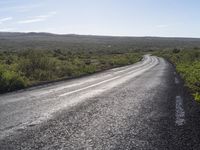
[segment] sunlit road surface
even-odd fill
[[[198,132],[189,129],[196,125],[191,124],[191,119],[187,119],[187,114],[186,99],[183,95],[179,79],[174,71],[172,66],[163,59],[154,56],[146,55],[141,62],[128,66],[113,69],[85,77],[46,85],[29,89],[2,95],[0,97],[0,149],[90,149],[175,149],[200,148]]]

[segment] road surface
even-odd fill
[[[112,69],[82,78],[45,85],[11,93],[5,94],[0,96],[0,149],[14,149],[12,150],[23,149],[112,149],[173,149],[188,149],[200,149],[199,118],[200,110],[199,105],[192,101],[183,87],[181,81],[171,65],[163,59],[154,56],[146,55],[141,62],[128,66]]]

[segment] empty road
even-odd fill
[[[200,124],[199,126],[200,110],[199,105],[190,99],[182,85],[183,84],[179,77],[175,72],[173,66],[163,59],[154,56],[146,55],[141,62],[128,66],[112,69],[85,77],[44,85],[6,94],[0,95],[0,149],[4,150],[33,149],[99,149],[153,149],[151,150],[160,149],[182,149],[200,149]]]

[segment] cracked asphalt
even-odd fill
[[[70,149],[99,149],[130,149],[159,150],[168,149],[172,150],[176,149],[185,150],[200,149],[200,109],[199,104],[192,100],[178,75],[174,71],[174,67],[163,59],[154,56],[146,55],[142,61],[132,65],[113,69],[82,78],[59,82],[16,92],[5,94],[0,96],[0,149],[4,150],[33,149]],[[183,99],[183,101],[178,101],[181,105],[181,110],[176,104],[176,99],[177,95]],[[178,116],[177,109],[180,109],[184,115]],[[181,116],[181,124],[176,123]]]

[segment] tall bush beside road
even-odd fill
[[[28,51],[12,52],[0,52],[0,93],[7,92],[20,89],[43,82],[48,82],[65,78],[69,78],[76,77],[83,75],[91,74],[96,72],[111,68],[116,67],[132,64],[138,61],[142,58],[142,54],[138,53],[91,53],[85,52],[73,53],[59,50],[51,51],[46,51],[26,50]]]
[[[185,81],[185,85],[189,88],[196,101],[200,102],[200,49],[197,48],[186,50],[165,50],[158,52],[155,54],[163,57],[167,59],[175,65],[176,67],[177,72],[179,73],[184,80]]]

